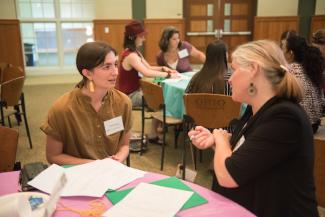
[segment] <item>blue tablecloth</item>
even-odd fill
[[[161,81],[162,89],[163,87],[164,100],[166,107],[166,116],[182,119],[185,112],[185,110],[183,100],[183,96],[186,88],[191,78],[195,73],[196,72],[186,72],[188,73],[182,73],[182,75],[186,76],[182,79],[177,81],[173,79],[168,79]]]

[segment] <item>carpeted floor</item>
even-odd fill
[[[18,126],[13,126],[19,130],[19,144],[17,154],[17,161],[20,161],[22,164],[39,161],[46,162],[45,151],[45,136],[39,128],[43,121],[45,120],[48,110],[56,98],[73,88],[74,84],[51,84],[47,85],[28,85],[24,87],[27,113],[31,135],[32,135],[33,149],[29,149],[29,146],[24,125]],[[141,156],[137,153],[131,153],[131,167],[172,176],[176,175],[177,164],[181,163],[183,135],[181,133],[179,140],[179,147],[175,150],[173,142],[174,137],[173,130],[170,130],[167,137],[168,144],[166,148],[164,170],[160,171],[160,165],[161,147],[157,145],[151,144],[148,145],[149,149]],[[208,168],[212,157],[211,151],[204,151],[203,163],[198,163],[198,173],[195,180],[195,183],[210,188],[211,184],[211,174]],[[133,127],[134,131],[140,131],[141,127],[141,114],[138,110],[133,112],[134,123]],[[150,120],[147,120],[146,125],[146,132],[150,126]],[[188,155],[187,162],[191,163],[191,159]]]

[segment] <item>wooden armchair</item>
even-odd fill
[[[1,155],[0,162],[0,172],[2,172],[13,171],[16,158],[16,154],[18,142],[18,133],[16,130],[9,128],[1,126],[0,127],[0,139],[1,143],[0,148],[0,157]]]
[[[186,156],[186,144],[190,142],[188,138],[187,134],[190,129],[197,125],[199,125],[212,130],[216,128],[224,128],[228,126],[231,120],[239,117],[240,111],[240,103],[234,102],[230,96],[218,94],[196,93],[191,94],[184,94],[184,102],[186,113],[183,119],[184,144],[183,151],[183,179],[185,178]],[[196,168],[196,153],[194,148],[194,154],[193,158],[195,170]],[[192,144],[190,143],[190,147],[192,148]],[[200,150],[201,157],[202,153]]]
[[[0,88],[1,92],[0,103],[0,113],[3,127],[5,124],[5,119],[6,117],[11,128],[11,121],[10,117],[13,115],[20,117],[22,115],[24,119],[25,125],[26,130],[30,146],[32,149],[32,142],[27,119],[26,114],[25,101],[23,91],[22,93],[25,79],[25,75],[23,71],[18,67],[12,66],[8,66],[10,67],[5,68],[3,72],[3,81]],[[18,107],[21,106],[21,109]],[[19,125],[19,120],[18,123]]]
[[[175,145],[177,142],[179,132],[177,130],[176,126],[178,126],[182,124],[182,120],[180,119],[170,117],[166,117],[166,110],[164,101],[163,92],[162,88],[158,85],[148,81],[140,80],[140,85],[143,92],[143,97],[146,103],[147,103],[147,107],[151,110],[155,112],[151,114],[153,118],[158,120],[162,122],[163,124],[163,143],[161,146],[162,150],[161,157],[161,163],[160,170],[163,170],[164,158],[165,149],[166,141],[166,134],[168,126],[174,126],[175,128]],[[144,120],[142,120],[142,140],[144,137]]]

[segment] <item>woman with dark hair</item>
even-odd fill
[[[323,60],[320,51],[316,48],[308,45],[306,40],[304,37],[293,35],[286,38],[286,42],[282,48],[282,49],[287,60],[289,64],[289,71],[294,74],[297,79],[298,79],[304,90],[304,95],[303,99],[300,104],[304,108],[308,115],[314,133],[316,133],[320,124],[320,118],[322,115],[322,109],[324,101],[322,90],[322,84],[323,78],[322,74],[323,70]]]
[[[227,63],[227,48],[225,43],[221,41],[217,41],[208,44],[206,51],[206,60],[201,70],[194,75],[190,81],[185,91],[187,93],[209,93],[224,94],[224,77],[228,70]]]
[[[325,59],[325,29],[321,29],[317,30],[314,34],[313,32],[312,40],[312,43],[314,46],[319,48],[321,52],[324,59]]]
[[[325,29],[320,29],[313,33],[312,40],[312,45],[318,48],[322,54],[323,59],[324,63],[323,68],[323,93],[325,93]],[[324,110],[323,111],[324,113]]]
[[[117,58],[116,51],[106,43],[98,42],[89,42],[80,47],[77,54],[76,61],[76,65],[79,72],[83,78],[74,89],[57,99],[49,110],[47,118],[41,129],[47,136],[46,149],[47,160],[51,163],[55,163],[61,165],[86,163],[98,159],[111,158],[121,162],[125,160],[129,153],[129,143],[131,124],[131,102],[127,96],[114,88],[118,74],[117,65]]]
[[[160,39],[159,46],[161,50],[157,57],[157,64],[160,66],[165,66],[169,68],[174,69],[181,73],[185,72],[194,71],[190,65],[189,58],[194,57],[202,63],[206,62],[205,61],[205,55],[188,42],[180,40],[180,35],[179,30],[172,26],[170,26],[165,28]]]
[[[286,46],[286,42],[287,38],[291,37],[292,36],[296,36],[299,34],[294,30],[286,30],[288,31],[284,31],[281,35],[280,40],[280,45],[281,49],[284,45],[284,47]]]
[[[142,106],[142,93],[140,89],[139,80],[142,76],[149,77],[156,77],[171,78],[178,77],[177,71],[169,69],[168,67],[154,66],[150,66],[141,53],[138,49],[142,46],[145,39],[147,33],[142,23],[138,21],[134,20],[125,26],[124,41],[124,50],[121,55],[121,59],[119,68],[118,89],[129,96],[131,99],[133,106]]]

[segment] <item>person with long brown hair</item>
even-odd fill
[[[201,70],[200,70],[193,76],[188,85],[185,91],[187,93],[209,93],[224,94],[225,90],[224,85],[225,87],[224,77],[228,71],[227,56],[227,48],[225,43],[221,41],[216,41],[208,44],[206,51],[206,59]]]

